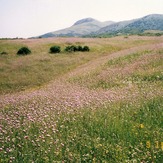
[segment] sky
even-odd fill
[[[13,38],[17,37],[21,38],[25,38],[42,35],[43,34],[61,29],[72,26],[75,22],[81,19],[89,17],[96,19],[100,21],[119,21],[128,20],[145,16],[151,14],[163,14],[163,0],[0,0],[0,38]]]

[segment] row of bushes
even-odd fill
[[[90,51],[89,47],[87,46],[83,46],[85,47],[72,45],[71,46],[67,46],[64,50],[64,51],[69,52],[74,52],[79,51],[83,52]],[[58,46],[52,46],[50,49],[50,53],[60,53],[61,52],[61,48]]]
[[[67,46],[65,49],[66,52],[73,52],[80,51],[85,52],[86,51],[90,51],[89,47],[87,46],[81,47],[83,46],[78,46],[70,45],[72,46]]]
[[[79,51],[83,52],[90,51],[89,47],[87,46],[83,46],[85,47],[72,45],[71,46],[67,46],[64,50],[64,51],[69,52],[74,52]],[[60,46],[52,46],[50,49],[50,53],[60,53],[61,51],[61,50]]]
[[[87,46],[82,46],[84,47],[80,46],[70,45],[72,46],[67,46],[64,50],[64,51],[69,52],[76,52],[77,51],[86,52],[90,51],[89,47]],[[19,49],[17,53],[19,55],[26,55],[31,53],[31,50],[27,47],[23,47]],[[60,53],[61,51],[61,47],[59,46],[52,46],[50,49],[50,53]]]

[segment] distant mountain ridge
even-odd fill
[[[117,31],[118,31],[125,27],[134,21],[135,20],[131,20],[127,21],[123,21],[112,24],[108,26],[106,26],[95,32],[95,34],[96,34],[111,33]]]
[[[127,21],[124,21],[116,23],[113,24],[102,28],[94,33],[94,35],[107,34],[119,34],[117,33],[124,34],[137,34],[145,32],[147,30],[158,30],[163,31],[163,15],[159,14],[151,14],[153,15],[148,15],[144,17]]]
[[[141,18],[130,20],[126,21],[116,22],[111,21],[101,22],[95,19],[91,18],[87,18],[79,20],[76,22],[70,27],[60,30],[52,32],[47,33],[40,36],[38,36],[43,38],[50,37],[73,37],[94,36],[109,34],[111,35],[118,34],[136,34],[145,32],[147,30],[158,30],[163,31],[163,14],[150,14],[152,15],[148,15]]]
[[[83,35],[87,35],[93,32],[95,32],[102,28],[103,27],[104,27],[108,25],[115,23],[111,21],[105,22],[101,22],[92,18],[84,18],[86,19],[82,19],[73,24],[72,26],[64,29],[52,32],[47,33],[40,36],[38,37],[44,37],[42,38],[51,37],[82,37]]]

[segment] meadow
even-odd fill
[[[44,163],[67,162],[81,163],[86,162],[127,163],[161,163],[163,160],[163,37],[133,36],[124,37],[120,36],[111,38],[60,38],[34,39],[0,40],[0,162],[5,163],[9,162],[18,163]],[[90,52],[78,52],[68,53],[62,50],[69,45],[89,46]],[[16,56],[17,50],[23,46],[30,47],[32,54],[25,56]],[[49,54],[50,46],[61,46],[62,51],[58,54]]]

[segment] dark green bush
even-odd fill
[[[17,53],[17,55],[27,55],[31,53],[31,50],[27,47],[23,47],[19,49]]]
[[[82,50],[83,52],[87,51],[91,51],[90,50],[88,46],[84,46]]]
[[[77,51],[77,47],[73,45],[69,46],[68,45],[65,49],[66,52],[73,52]]]
[[[83,50],[82,46],[78,46],[77,49],[78,47],[78,51],[82,51]]]
[[[65,49],[66,52],[73,52],[80,51],[85,52],[86,51],[90,51],[89,47],[87,46],[83,46],[85,47],[72,45],[71,46],[67,46]]]
[[[50,49],[50,53],[60,53],[61,51],[61,50],[60,46],[52,46]]]
[[[161,33],[157,33],[154,35],[158,36],[161,36]]]

